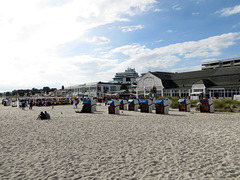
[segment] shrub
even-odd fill
[[[171,108],[176,109],[180,108],[179,107],[178,100],[180,99],[177,97],[166,97],[168,98],[173,101],[172,102]]]
[[[190,100],[191,102],[191,107],[196,107],[197,105],[197,103],[201,102],[198,100]]]
[[[240,102],[235,100],[229,99],[214,99],[213,101],[214,105],[214,109],[217,111],[233,112],[234,107],[236,108],[240,108]]]

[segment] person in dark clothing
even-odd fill
[[[45,111],[45,115],[46,119],[51,119],[49,114]]]
[[[22,110],[25,110],[26,104],[24,100],[21,105],[22,106]]]
[[[29,110],[32,110],[33,105],[33,101],[30,101],[29,106]]]
[[[40,116],[41,120],[47,119],[45,114],[42,112],[41,111]]]
[[[41,112],[37,119],[38,120],[42,120],[47,119],[45,114],[42,112]]]
[[[78,104],[79,104],[79,100],[77,98],[75,105],[76,109]]]
[[[45,111],[45,113],[41,112],[38,117],[37,120],[44,120],[51,119],[50,115],[48,115],[50,114]]]

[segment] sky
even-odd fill
[[[6,0],[0,0],[0,92],[12,91],[16,89],[24,89],[41,88],[47,86],[53,88],[67,87],[73,85],[101,81],[111,81],[117,72],[124,72],[128,67],[133,68],[140,74],[150,71],[180,72],[200,70],[202,62],[240,57],[240,0],[234,0],[116,0]]]

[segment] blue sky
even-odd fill
[[[131,0],[115,1],[111,0],[9,0],[0,2],[0,57],[1,61],[0,82],[0,92],[11,91],[15,89],[38,88],[45,86],[60,88],[62,85],[67,86],[91,82],[112,80],[116,72],[122,72],[129,67],[134,68],[139,74],[149,71],[183,72],[201,69],[201,63],[209,61],[240,57],[240,1],[236,0]]]

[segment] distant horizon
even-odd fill
[[[140,74],[150,71],[182,72],[200,70],[203,62],[240,57],[240,2],[233,0],[214,0],[210,1],[204,0],[187,0],[183,1],[177,0],[168,1],[164,0],[123,0],[119,1],[97,0],[88,1],[68,0],[13,0],[0,2],[0,43],[1,51],[0,92],[5,92],[17,89],[40,88],[45,86],[61,88],[62,84],[66,87],[74,84],[80,84],[101,81],[110,81],[116,72],[123,72],[127,67],[132,67]]]

